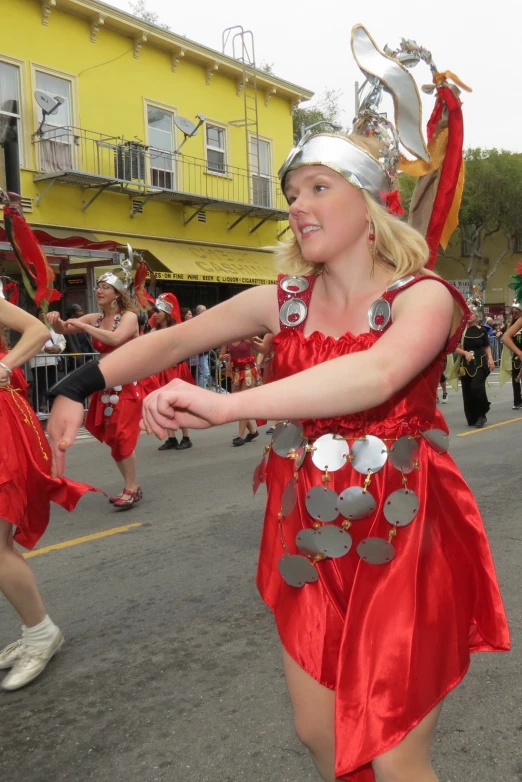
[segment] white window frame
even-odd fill
[[[2,54],[0,57],[0,63],[15,67],[18,72],[18,81],[19,99],[18,101],[19,115],[4,113],[10,116],[16,116],[18,120],[19,161],[20,169],[26,168],[29,160],[26,141],[24,116],[27,117],[27,108],[25,98],[26,91],[25,86],[24,62],[9,57]]]
[[[229,169],[230,164],[229,159],[228,127],[224,124],[207,118],[206,122],[204,124],[205,134],[204,138],[205,144],[205,167],[207,175],[230,178]],[[208,159],[208,150],[224,153],[224,172],[215,171],[209,168]],[[223,131],[224,145],[223,149],[208,144],[207,137],[207,129],[209,126],[217,128]]]
[[[149,132],[148,111],[148,107],[157,108],[172,115],[173,135],[173,148],[172,152],[174,153],[178,145],[178,134],[177,127],[174,120],[178,113],[178,109],[176,107],[158,102],[144,97],[144,114],[145,136],[147,145],[151,147]],[[181,174],[182,166],[178,165],[179,162],[173,154],[173,168],[174,190],[181,190]],[[149,155],[149,161],[147,167],[147,182],[152,185],[151,178],[151,174],[152,162]]]
[[[77,76],[70,73],[53,69],[39,63],[31,62],[31,70],[32,96],[37,88],[37,71],[69,82],[70,84],[70,111],[71,127],[80,128]],[[82,163],[80,156],[81,147],[71,144],[73,168],[77,168],[81,171]],[[35,132],[39,128],[38,110],[35,103],[33,117],[33,123]],[[38,158],[36,162],[38,170],[42,169]],[[39,145],[36,145],[37,150]]]
[[[251,202],[253,202],[253,177],[258,176],[261,178],[266,178],[269,182],[270,202],[269,207],[272,207],[275,202],[276,196],[273,179],[274,161],[274,150],[273,139],[259,135],[257,137],[259,141],[267,143],[269,146],[269,157],[270,171],[269,175],[257,173],[252,170],[252,165],[251,150],[252,142],[255,138],[255,134],[249,134],[249,146],[248,153],[250,157],[250,179],[251,177],[250,188]]]

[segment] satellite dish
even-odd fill
[[[189,119],[184,117],[178,116],[174,116],[174,122],[178,129],[183,132],[185,136],[191,136],[195,133],[196,129],[196,125]]]
[[[63,98],[57,96],[53,98],[41,91],[37,90],[34,95],[37,103],[44,113],[45,115],[49,115],[55,113],[59,106],[64,102]]]

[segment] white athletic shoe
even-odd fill
[[[0,670],[12,668],[16,661],[20,658],[22,646],[22,641],[21,639],[5,647],[0,653]]]
[[[26,645],[22,643],[19,658],[14,664],[11,670],[0,684],[3,689],[11,691],[18,689],[26,685],[35,679],[42,673],[53,656],[61,647],[64,641],[64,637],[59,628],[55,637],[46,649],[38,649]]]

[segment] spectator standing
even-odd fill
[[[210,378],[210,372],[209,353],[203,353],[198,356],[197,379],[198,386],[205,389],[208,387]],[[203,314],[207,309],[206,305],[198,304],[195,311],[196,316]]]
[[[66,349],[66,340],[64,335],[55,332],[49,325],[43,310],[39,309],[37,315],[38,319],[49,329],[49,338],[46,342],[41,352],[29,361],[32,377],[32,404],[37,413],[49,413],[52,405],[46,396],[47,390],[57,383],[58,377],[59,355]]]
[[[73,354],[92,354],[95,352],[90,339],[86,333],[73,333],[65,335],[66,347],[67,352]],[[83,317],[84,313],[83,308],[78,304],[72,304],[67,311],[67,319]],[[72,362],[71,370],[77,368],[77,364],[74,358]],[[91,360],[92,355],[87,360]]]

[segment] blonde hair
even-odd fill
[[[405,276],[422,272],[434,274],[424,268],[429,258],[429,248],[424,238],[418,231],[377,203],[366,190],[361,190],[366,202],[367,211],[374,228],[374,254],[377,262],[394,270],[390,283]],[[304,261],[297,239],[293,235],[289,240],[279,243],[276,250],[277,268],[284,274],[307,276],[319,275],[323,273],[325,264]],[[371,140],[353,134],[347,137],[353,143],[375,158],[376,149]]]

